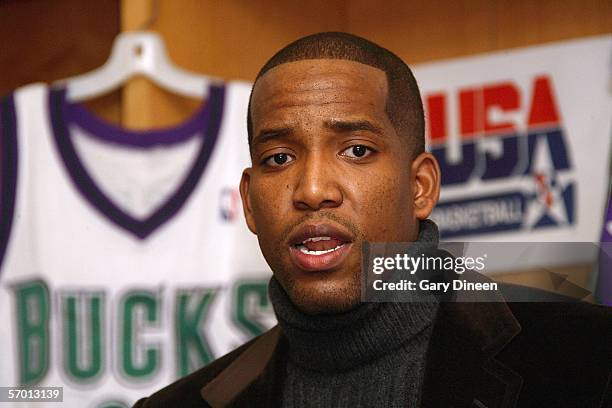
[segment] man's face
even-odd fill
[[[384,71],[354,61],[321,59],[286,63],[273,68],[258,80],[253,93],[251,109],[253,129],[252,152],[252,167],[245,170],[241,184],[241,192],[248,226],[257,235],[263,254],[275,276],[298,309],[310,314],[348,311],[359,303],[361,248],[363,242],[413,241],[418,233],[418,218],[422,218],[422,212],[415,214],[415,191],[420,189],[412,168],[412,151],[396,132],[385,111],[387,96],[387,80]]]

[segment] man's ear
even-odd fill
[[[426,219],[431,213],[438,201],[440,192],[441,175],[438,163],[434,156],[428,152],[424,152],[417,156],[414,160],[411,167],[411,173],[414,177],[413,181],[414,201],[414,213],[416,218],[420,220]]]
[[[249,193],[250,181],[252,168],[247,168],[243,171],[240,183],[240,192],[242,203],[244,213],[248,228],[255,234],[257,233],[253,216]]]

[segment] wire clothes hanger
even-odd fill
[[[83,74],[58,81],[53,85],[66,86],[66,97],[69,102],[77,102],[97,97],[114,90],[135,75],[142,75],[167,91],[184,96],[205,99],[208,95],[208,84],[212,80],[204,76],[183,69],[175,65],[168,56],[164,42],[160,35],[149,30],[158,17],[158,2],[154,0],[152,16],[135,31],[122,32],[115,38],[110,57],[102,66],[94,70]]]

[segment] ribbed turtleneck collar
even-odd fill
[[[343,371],[376,359],[400,347],[433,322],[438,306],[432,297],[432,303],[417,302],[407,303],[394,302],[378,303],[362,303],[349,312],[330,315],[307,315],[297,309],[274,276],[269,283],[269,294],[278,320],[282,330],[289,342],[289,356],[296,364],[309,369],[326,372]],[[417,242],[438,243],[438,227],[428,219],[420,223],[420,230]]]

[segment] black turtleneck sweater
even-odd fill
[[[363,303],[349,312],[335,315],[307,315],[299,311],[292,303],[278,281],[272,278],[269,289],[269,294],[281,328],[289,343],[289,356],[283,388],[282,407],[415,407],[419,404],[426,352],[429,341],[438,304],[432,296],[432,303]],[[437,227],[429,220],[420,223],[419,241],[437,243],[438,237]]]

